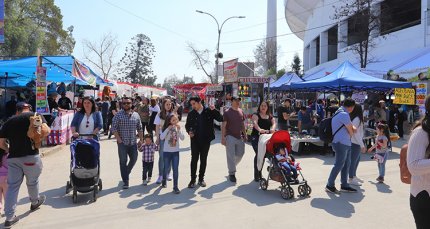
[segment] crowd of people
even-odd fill
[[[250,141],[255,154],[253,176],[257,183],[263,177],[257,166],[258,143],[260,135],[273,133],[278,130],[296,130],[300,133],[318,134],[318,126],[327,118],[331,118],[331,128],[333,132],[332,148],[335,153],[335,162],[328,177],[325,189],[329,193],[358,192],[354,186],[361,186],[363,181],[356,175],[362,153],[374,152],[373,157],[377,165],[378,176],[376,180],[381,183],[385,182],[385,164],[388,159],[391,145],[390,138],[390,131],[397,131],[402,138],[402,123],[409,119],[409,109],[403,106],[390,105],[388,110],[385,101],[381,100],[376,104],[369,102],[362,106],[349,97],[340,103],[336,100],[327,101],[321,100],[311,101],[305,106],[287,98],[277,110],[277,121],[270,111],[270,103],[265,101],[261,102],[252,118],[253,129],[249,137],[245,124],[246,116],[240,107],[241,98],[231,96],[230,101],[231,107],[221,114],[213,105],[204,106],[200,97],[192,97],[188,101],[192,109],[187,116],[184,129],[179,125],[180,117],[180,109],[185,104],[178,104],[172,97],[166,97],[161,100],[136,96],[132,98],[126,96],[116,99],[108,97],[98,100],[88,97],[80,97],[76,106],[63,93],[57,103],[55,94],[50,97],[54,109],[76,110],[71,126],[73,137],[77,138],[81,135],[91,135],[98,140],[101,134],[116,138],[122,185],[123,190],[130,187],[130,176],[141,151],[142,157],[142,184],[146,185],[152,181],[156,154],[158,150],[158,178],[154,181],[165,189],[171,179],[173,192],[179,194],[179,169],[181,141],[188,135],[191,141],[190,181],[187,188],[206,187],[205,177],[211,142],[215,139],[214,120],[222,122],[221,142],[226,148],[227,167],[228,179],[236,184],[237,166],[244,155],[246,142]],[[30,209],[34,211],[44,203],[46,197],[39,194],[39,179],[42,169],[42,163],[38,151],[26,134],[29,124],[29,117],[34,115],[31,105],[25,102],[15,103],[16,112],[3,126],[0,131],[0,147],[2,151],[0,158],[0,197],[5,196],[4,210],[6,217],[5,227],[10,227],[19,220],[15,215],[19,188],[25,176],[31,203]],[[417,225],[430,225],[424,213],[429,211],[430,180],[428,176],[430,165],[428,151],[430,129],[429,125],[430,101],[429,96],[426,101],[426,115],[412,132],[408,152],[408,164],[412,177],[410,203]],[[287,148],[277,149],[280,166],[286,171],[294,173],[293,178],[297,176],[296,164],[291,163],[291,152],[286,152]],[[367,147],[363,139],[365,126],[374,127],[377,133],[375,142]],[[335,181],[340,172],[341,179],[340,192],[335,185]],[[43,118],[43,123],[48,126],[49,121]]]

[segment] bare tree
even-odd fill
[[[217,84],[218,82],[218,77],[213,75],[209,73],[207,69],[211,69],[214,65],[212,63],[209,59],[209,56],[210,52],[208,49],[202,50],[198,50],[193,43],[189,43],[188,42],[187,47],[189,51],[193,56],[193,60],[192,61],[193,65],[198,69],[201,69],[208,78],[212,84]]]
[[[114,67],[117,66],[115,59],[118,50],[119,44],[116,36],[110,32],[104,35],[98,40],[100,41],[95,41],[83,40],[83,51],[85,59],[93,65],[97,69],[98,69],[103,76],[104,79],[108,79],[109,75],[114,71]]]
[[[354,36],[347,35],[339,39],[339,42],[348,44],[344,51],[351,51],[359,56],[361,68],[366,68],[367,64],[377,61],[371,57],[371,51],[376,45],[376,37],[379,33],[381,25],[380,21],[382,13],[374,8],[380,1],[378,0],[342,0],[345,4],[341,6],[333,6],[335,9],[335,13],[332,18],[332,19],[341,21],[346,19],[345,23],[349,25],[348,31],[354,31]]]
[[[279,53],[281,48],[280,46],[276,46],[276,42],[268,42],[266,46],[266,40],[263,40],[254,50],[255,64],[256,68],[256,72],[260,75],[268,74],[266,73],[270,70],[271,70],[276,73],[277,59],[277,53]]]

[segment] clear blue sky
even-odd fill
[[[162,83],[165,77],[175,74],[181,77],[184,75],[193,76],[196,82],[202,81],[204,74],[192,65],[192,55],[187,51],[186,42],[192,42],[200,49],[208,49],[212,51],[211,58],[216,51],[217,33],[215,21],[207,15],[196,13],[196,9],[208,12],[214,15],[220,23],[228,17],[236,15],[244,15],[246,19],[233,19],[228,21],[222,30],[220,50],[224,55],[223,61],[238,57],[240,61],[254,61],[253,51],[260,41],[246,42],[232,44],[227,42],[234,42],[262,38],[266,37],[267,0],[261,0],[156,0],[73,0],[55,0],[63,15],[64,29],[73,24],[74,28],[74,36],[77,41],[73,55],[79,59],[83,59],[82,39],[97,40],[105,33],[110,32],[117,35],[120,45],[117,57],[118,61],[124,54],[125,48],[133,36],[139,33],[145,34],[151,38],[156,50],[153,69],[158,78],[157,82]],[[303,42],[294,35],[278,36],[278,43],[281,47],[281,51],[278,55],[278,69],[286,67],[288,70],[295,51],[302,57]],[[286,22],[284,12],[284,0],[277,0],[277,35],[291,33]]]

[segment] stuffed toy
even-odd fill
[[[102,98],[103,98],[107,97],[105,96],[110,97],[111,92],[112,92],[110,87],[108,86],[104,86],[103,91]]]
[[[49,127],[45,124],[44,124],[41,116],[36,113],[34,114],[35,115],[30,117],[30,123],[29,128],[27,132],[27,136],[31,139],[33,151],[35,149],[39,149],[43,140],[43,139],[49,135],[51,131]]]

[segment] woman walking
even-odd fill
[[[79,112],[75,113],[71,124],[71,128],[73,137],[77,138],[81,134],[86,134],[84,135],[90,134],[94,135],[94,138],[98,139],[99,132],[102,128],[102,123],[103,125],[102,118],[100,112],[96,111],[96,106],[95,102],[92,98],[88,97],[84,97],[82,101],[83,107]]]
[[[363,181],[356,176],[358,165],[360,161],[360,153],[366,153],[366,148],[363,141],[364,133],[364,121],[363,112],[362,108],[360,104],[356,104],[353,111],[350,114],[350,118],[354,127],[356,127],[357,130],[353,135],[351,139],[352,144],[351,147],[351,162],[349,170],[349,184],[353,185],[360,186]]]
[[[410,197],[410,207],[414,217],[417,229],[423,229],[430,228],[430,217],[428,217],[430,210],[430,162],[428,149],[430,134],[430,96],[427,96],[425,102],[426,113],[424,117],[420,120],[414,128],[408,143],[407,160],[407,166],[411,174]]]
[[[258,171],[257,164],[258,145],[259,139],[260,134],[269,134],[275,132],[276,126],[275,120],[270,113],[269,109],[269,102],[262,101],[257,109],[257,113],[253,114],[252,118],[253,122],[253,130],[251,136],[251,140],[252,146],[255,152],[254,163],[254,179],[257,183],[261,179],[262,175],[261,176],[261,171]]]

